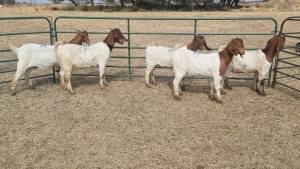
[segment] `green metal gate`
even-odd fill
[[[8,43],[11,43],[16,46],[20,46],[26,43],[38,43],[36,42],[42,43],[53,44],[52,35],[52,28],[51,24],[52,24],[51,18],[46,17],[42,16],[36,16],[34,17],[0,17],[0,37],[1,41],[0,46],[0,84],[7,83],[11,82],[13,75],[16,70],[16,64],[18,60],[15,54],[12,53],[8,47]],[[44,73],[32,76],[30,78],[36,78],[48,76],[54,76],[53,70],[51,73]],[[47,36],[42,39],[36,35],[40,36],[41,33]],[[32,25],[36,25],[38,29],[33,29]]]
[[[282,22],[280,32],[284,34],[286,36],[286,40],[285,49],[284,49],[277,55],[276,60],[274,67],[274,75],[272,83],[272,87],[274,88],[276,83],[277,84],[278,84],[286,87],[294,91],[300,92],[300,82],[299,84],[300,76],[300,28],[300,16],[296,16],[292,17],[287,18]],[[290,27],[289,26],[288,28],[289,24],[293,24]]]
[[[152,44],[155,39],[150,36],[155,36],[159,38],[155,41],[159,43],[159,45],[172,47],[177,43],[187,43],[191,42],[194,35],[198,33],[204,34],[209,45],[211,43],[210,39],[215,39],[216,41],[223,37],[228,39],[221,44],[215,43],[213,49],[217,49],[221,45],[227,44],[230,40],[228,38],[239,36],[245,39],[247,49],[250,50],[258,49],[264,47],[266,43],[277,31],[277,21],[272,18],[218,18],[134,18],[112,17],[91,17],[69,16],[59,16],[54,21],[55,38],[58,39],[58,35],[66,34],[75,32],[67,27],[63,27],[63,25],[77,25],[75,24],[84,25],[99,25],[99,30],[89,30],[88,28],[89,35],[97,35],[98,42],[103,40],[109,31],[107,28],[116,26],[120,27],[123,34],[128,37],[128,43],[122,46],[117,44],[117,48],[123,50],[120,52],[114,53],[114,49],[110,60],[107,66],[106,76],[133,77],[143,77],[146,65],[145,58],[145,49],[147,45]],[[166,72],[165,69],[154,74],[156,77],[165,78],[173,77],[172,71]],[[214,23],[228,25],[229,30],[223,31],[215,30],[219,28],[212,27],[210,23]],[[79,71],[72,74],[74,75],[87,76],[98,76],[98,71],[92,71],[84,74],[83,71]],[[255,38],[249,48],[247,46],[247,40],[247,39]],[[263,30],[259,29],[261,24],[267,24],[268,28]],[[165,22],[169,25],[162,29],[158,26],[156,30],[156,25],[164,25]],[[261,44],[257,44],[257,38],[264,39]],[[127,60],[121,64],[113,64],[119,62],[114,60]],[[237,77],[231,77],[235,79],[251,79],[253,78]],[[93,44],[94,38],[90,38]],[[147,25],[147,30],[143,28]],[[246,31],[251,27],[251,31]],[[98,37],[102,34],[102,38]]]
[[[252,50],[262,48],[270,37],[277,32],[277,21],[272,18],[203,18],[137,18],[115,17],[101,17],[61,16],[54,19],[52,28],[52,20],[46,17],[39,16],[35,17],[10,17],[0,18],[0,22],[7,20],[17,23],[20,20],[26,20],[27,24],[34,24],[31,20],[42,20],[47,22],[37,26],[42,26],[47,30],[34,31],[30,29],[25,31],[19,31],[9,30],[12,32],[2,33],[1,31],[0,37],[8,37],[26,35],[47,34],[47,40],[52,44],[59,39],[62,40],[68,40],[76,30],[82,27],[86,28],[89,33],[92,44],[103,40],[110,30],[106,28],[118,27],[128,39],[128,43],[123,45],[116,45],[106,69],[106,75],[120,77],[144,77],[144,71],[146,66],[145,57],[145,49],[147,45],[152,44],[159,43],[159,45],[172,47],[177,43],[190,43],[194,35],[199,33],[204,35],[209,45],[212,49],[217,49],[219,46],[227,44],[231,38],[238,36],[244,39],[245,45],[248,50]],[[2,56],[3,53],[11,53],[7,45],[1,45],[0,56],[0,64],[9,64],[17,62],[15,56],[7,58]],[[74,70],[73,74],[81,76],[98,76],[98,69],[92,68]],[[168,78],[173,77],[173,72],[169,69],[160,69],[155,72],[155,76],[161,78]],[[16,64],[12,66],[1,66],[0,72],[2,77],[9,73],[13,73],[16,68]],[[45,39],[41,42],[32,39],[29,41],[18,40],[19,46],[26,43],[46,43]],[[35,78],[53,75],[54,81],[55,73],[54,68],[51,74],[48,72],[41,75],[30,77]],[[232,76],[233,79],[253,79],[243,76]],[[0,84],[10,82],[12,78],[11,76],[9,79],[1,80]],[[25,24],[16,25],[21,29],[27,25]],[[264,23],[266,28],[262,29],[257,25],[263,25]],[[262,42],[258,43],[259,38]],[[227,25],[221,27],[219,25]],[[0,28],[4,27],[1,24]]]

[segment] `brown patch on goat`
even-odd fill
[[[204,46],[206,50],[210,50],[212,49],[208,47],[204,37],[203,35],[198,35],[194,37],[192,42],[191,43],[187,45],[187,49],[194,51],[197,51],[198,49],[203,50],[203,46]]]
[[[110,49],[111,52],[113,48],[115,43],[118,42],[116,43],[123,44],[125,40],[125,42],[129,41],[124,37],[119,28],[115,28],[114,30],[113,28],[104,40],[103,42],[107,44]]]
[[[72,44],[77,44],[82,45],[83,42],[88,43],[86,44],[90,45],[90,41],[87,31],[77,31],[77,33],[75,37],[71,40],[68,42]]]
[[[273,63],[273,58],[276,56],[277,52],[283,49],[284,49],[285,43],[285,38],[284,34],[277,34],[279,35],[274,35],[267,43],[264,49],[261,50],[265,53],[266,59],[268,62]]]
[[[233,55],[237,55],[240,54],[242,56],[245,52],[243,40],[239,38],[234,38],[236,39],[231,40],[227,46],[221,51],[219,52],[220,60],[220,67],[219,69],[220,75],[224,75],[225,71],[227,67],[231,61],[233,57]]]

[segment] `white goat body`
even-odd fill
[[[186,45],[182,43],[178,43],[172,48],[161,46],[150,46],[146,47],[146,59],[147,67],[145,71],[145,83],[147,87],[151,87],[150,82],[150,77],[153,84],[156,84],[155,77],[154,79],[153,73],[155,69],[156,66],[158,65],[162,67],[172,67],[173,65],[172,57],[171,56],[173,52],[182,47]],[[204,48],[207,50],[211,50],[207,45],[207,44],[203,35],[198,35],[194,37],[192,42],[186,46],[188,50],[195,51],[201,50]]]
[[[219,75],[220,60],[218,52],[206,54],[199,53],[192,51],[188,50],[185,46],[181,48],[177,49],[174,53],[172,57],[173,59],[173,66],[175,73],[183,74],[196,75],[201,75],[209,77],[211,77]]]
[[[226,82],[221,86],[221,90],[224,91],[224,85],[228,88],[229,88],[227,80],[229,75],[231,72],[235,72],[254,73],[255,78],[253,79],[255,80],[254,85],[254,89],[257,90],[256,77],[259,81],[263,80],[266,75],[269,71],[272,64],[266,58],[266,56],[264,52],[260,49],[259,50],[253,51],[246,51],[242,58],[238,56],[233,57],[232,61],[228,66],[225,72],[224,76],[222,80],[225,80]]]
[[[61,66],[63,67],[64,63],[70,63],[74,66],[81,68],[98,66],[100,63],[100,59],[105,65],[110,55],[110,50],[107,45],[103,42],[101,42],[88,46],[83,46],[71,44],[59,45],[57,48],[57,57]]]
[[[172,56],[174,73],[175,73],[175,78],[173,82],[174,91],[174,95],[176,99],[180,99],[179,94],[183,93],[182,92],[179,85],[181,80],[186,74],[193,75],[200,75],[208,77],[210,77],[210,82],[211,90],[210,94],[212,99],[214,92],[214,88],[216,92],[216,98],[217,98],[219,102],[221,102],[221,98],[219,88],[220,90],[220,82],[222,78],[222,76],[220,76],[220,57],[218,52],[206,54],[200,54],[193,51],[187,50],[186,46],[178,49],[174,52]]]
[[[108,85],[105,79],[105,74],[104,72],[106,64],[110,56],[110,54],[114,47],[115,43],[123,44],[128,41],[121,32],[119,28],[111,29],[111,30],[104,40],[103,42],[99,42],[95,44],[85,47],[69,44],[62,45],[59,43],[55,44],[57,51],[56,52],[59,64],[61,67],[60,73],[61,81],[61,85],[71,93],[74,93],[70,82],[71,74],[73,66],[79,67],[81,68],[99,66],[100,86],[102,88],[104,88],[104,85]]]
[[[239,38],[234,38],[236,39],[231,40],[227,46],[223,50],[219,52],[209,53],[208,54],[198,53],[194,51],[189,50],[186,46],[178,49],[174,51],[172,55],[173,65],[175,76],[173,83],[174,92],[174,96],[176,99],[180,99],[179,95],[183,93],[182,92],[179,85],[182,79],[186,74],[193,75],[200,75],[210,77],[210,88],[211,86],[210,97],[211,99],[216,98],[217,102],[221,102],[220,86],[220,82],[226,69],[228,65],[231,61],[234,55],[238,55],[239,54],[244,55],[245,51],[244,52],[244,47],[243,40]]]
[[[265,55],[261,50],[261,49],[254,51],[245,51],[245,56],[244,54],[242,59],[240,56],[237,56],[233,57],[232,62],[228,65],[227,69],[230,69],[234,71],[245,72],[249,72],[262,71],[264,75],[265,74],[268,73],[271,63],[266,60]]]
[[[31,44],[26,44],[18,48],[10,44],[9,46],[11,50],[15,52],[16,53],[19,60],[18,64],[24,65],[21,68],[25,70],[31,67],[42,68],[52,66],[56,64],[57,64],[57,60],[55,52],[55,47],[52,45],[46,45],[30,43]]]
[[[224,78],[222,82],[223,83],[221,91],[222,89],[223,91],[224,86],[230,89],[232,88],[228,86],[228,76],[231,71],[248,72],[254,72],[254,90],[258,92],[261,96],[266,96],[266,93],[264,91],[264,78],[265,76],[269,71],[274,58],[279,51],[283,49],[284,49],[285,43],[285,38],[284,34],[279,33],[279,34],[273,36],[267,43],[265,47],[265,48],[254,51],[246,52],[246,53],[243,57],[243,59],[239,58],[233,58],[232,62],[227,68],[225,72]]]
[[[22,75],[24,74],[25,80],[29,87],[29,88],[33,89],[34,88],[31,81],[29,76],[32,69],[35,68],[43,68],[57,65],[57,60],[55,51],[55,47],[52,45],[46,45],[30,43],[31,44],[26,44],[18,48],[10,44],[9,43],[9,48],[14,52],[17,54],[18,60],[17,66],[17,70],[11,84],[11,94],[14,95],[16,94],[15,90],[17,82]]]
[[[147,66],[149,65],[154,66],[158,65],[164,67],[172,67],[173,65],[171,57],[173,49],[168,47],[160,46],[147,46],[146,49],[146,58]]]
[[[74,93],[71,86],[70,79],[73,65],[74,66],[82,68],[89,67],[99,66],[99,70],[100,82],[101,88],[104,88],[103,83],[105,86],[107,82],[106,82],[104,74],[104,69],[108,60],[110,56],[110,50],[107,44],[103,42],[99,42],[99,43],[94,44],[87,47],[71,44],[59,45],[57,48],[57,55],[58,61],[61,67],[60,74],[60,76],[65,79],[62,79],[61,82],[63,87],[64,87],[72,93]]]

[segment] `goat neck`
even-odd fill
[[[199,45],[198,46],[194,40],[193,39],[193,43],[192,41],[191,43],[187,45],[187,49],[192,51],[196,51],[200,48],[198,47]]]
[[[275,35],[267,42],[266,46],[262,51],[265,55],[266,56],[266,60],[271,63],[273,62],[273,58],[274,58],[278,51],[284,48],[285,40],[285,39],[284,35],[280,34],[279,35]]]
[[[82,45],[83,41],[83,39],[79,36],[81,35],[77,34],[76,37],[75,37],[71,40],[68,42],[71,44],[75,44]]]
[[[206,50],[210,50],[212,49],[208,47],[204,37],[203,35],[197,35],[190,44],[187,45],[187,49],[194,51],[201,50],[203,50],[204,46]]]
[[[111,52],[113,48],[116,41],[115,42],[115,38],[112,30],[103,41],[105,43],[106,43],[110,50]]]
[[[220,63],[220,67],[219,69],[220,75],[224,75],[226,69],[229,64],[232,60],[234,54],[230,52],[229,47],[229,43],[223,50],[219,52]]]
[[[86,44],[90,45],[90,42],[88,34],[86,31],[78,31],[76,35],[73,39],[68,42],[71,44],[75,44],[82,45],[83,42],[88,43]]]

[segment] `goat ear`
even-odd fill
[[[278,42],[276,47],[277,51],[279,51],[283,49],[284,49],[285,43],[285,39],[281,38]]]
[[[114,36],[113,32],[110,32],[108,36],[108,40],[107,38],[108,41],[107,41],[109,45],[114,45],[115,41],[114,40]]]

